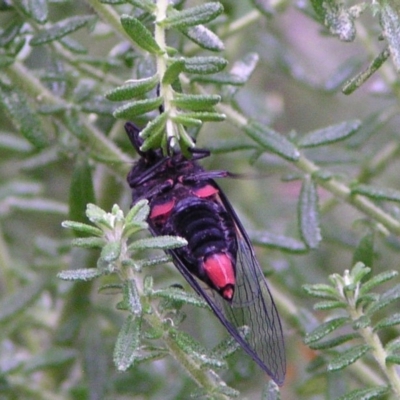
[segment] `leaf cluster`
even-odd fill
[[[382,309],[396,303],[400,297],[400,286],[396,285],[380,294],[374,291],[379,286],[397,277],[398,271],[387,271],[371,277],[371,269],[359,262],[354,265],[351,271],[345,271],[344,275],[335,274],[330,276],[331,284],[323,284],[305,285],[304,290],[310,295],[320,300],[314,305],[314,309],[328,311],[331,315],[325,322],[306,334],[304,341],[311,349],[319,351],[326,355],[327,360],[325,366],[327,372],[343,370],[365,357],[373,357],[385,378],[386,384],[353,390],[339,398],[349,400],[350,399],[373,398],[384,395],[392,390],[395,395],[399,377],[394,376],[390,371],[400,360],[397,355],[397,338],[383,345],[378,335],[383,330],[398,326],[400,322],[399,315],[395,313],[388,317],[382,317],[381,313]]]

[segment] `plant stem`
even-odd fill
[[[365,343],[371,346],[371,352],[373,356],[377,362],[381,370],[386,377],[390,384],[392,390],[396,397],[400,399],[400,378],[398,374],[394,365],[387,365],[386,362],[387,353],[382,344],[378,335],[374,332],[372,327],[368,325],[368,327],[360,329],[359,331],[361,335],[364,339]],[[364,315],[362,311],[358,310],[349,303],[348,311],[354,322]]]

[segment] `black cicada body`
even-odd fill
[[[198,294],[203,297],[228,331],[263,370],[279,385],[283,383],[286,369],[284,343],[280,319],[265,278],[255,256],[252,246],[246,233],[230,203],[214,179],[229,176],[225,171],[206,171],[195,161],[208,156],[208,151],[194,150],[192,159],[187,159],[180,152],[170,156],[163,156],[160,150],[140,151],[141,140],[139,136],[140,131],[136,126],[128,122],[125,128],[132,143],[141,157],[128,174],[128,182],[132,190],[133,204],[142,199],[148,199],[150,207],[149,224],[153,236],[170,235],[183,237],[189,242],[187,246],[170,251],[175,265],[179,271]],[[242,326],[247,326],[250,331],[244,336],[239,332]]]

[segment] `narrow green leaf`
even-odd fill
[[[136,283],[133,279],[129,279],[131,280],[127,280],[124,284],[124,291],[123,289],[124,296],[124,300],[126,303],[128,308],[127,309],[134,315],[138,317],[142,314],[142,307],[140,298],[140,294],[137,288]]]
[[[147,200],[140,200],[132,206],[132,207],[126,216],[125,220],[127,224],[132,222],[132,223],[136,222],[137,223],[145,222],[150,212],[150,208]]]
[[[298,143],[299,146],[304,148],[311,147],[327,145],[333,143],[346,139],[352,135],[357,132],[361,125],[361,121],[357,120],[350,121],[346,121],[341,123],[317,130],[311,132],[305,135]]]
[[[385,345],[385,349],[388,353],[392,353],[397,352],[400,350],[400,337],[396,337],[396,338],[391,340]]]
[[[168,113],[164,112],[148,123],[144,129],[140,132],[139,136],[144,139],[151,136],[156,135],[161,132],[164,131],[165,125],[168,119]]]
[[[282,135],[266,126],[260,124],[256,122],[250,122],[243,127],[244,131],[248,134],[248,136],[264,148],[287,159],[291,161],[296,161],[300,158],[300,153],[294,145]]]
[[[36,46],[45,44],[61,38],[83,27],[93,20],[93,16],[76,16],[62,20],[55,24],[51,27],[47,29],[43,29],[30,40],[29,44],[32,46]]]
[[[102,236],[103,232],[99,229],[91,225],[86,224],[74,221],[63,221],[61,225],[63,227],[68,229],[72,229],[78,232],[82,232],[89,235],[96,236]]]
[[[328,299],[337,299],[339,295],[338,294],[335,288],[329,285],[325,284],[319,284],[307,285],[307,284],[302,286],[303,290],[304,290],[310,295],[314,297]]]
[[[180,31],[187,37],[202,48],[212,51],[223,51],[225,48],[224,44],[218,36],[213,32],[203,25],[199,25],[188,28],[179,28]]]
[[[239,349],[240,349],[240,345],[239,344],[232,336],[228,335],[228,337],[227,337],[215,347],[213,348],[212,353],[216,355],[217,355],[217,357],[225,359],[225,358],[230,356],[231,355]]]
[[[213,74],[219,72],[224,69],[228,65],[228,61],[220,57],[216,57],[211,56],[207,57],[199,57],[185,58],[185,66],[184,71],[188,73],[193,73],[202,75],[207,74]]]
[[[84,268],[86,269],[64,270],[57,274],[57,277],[64,280],[69,280],[73,281],[77,280],[88,281],[92,280],[102,275],[101,271],[100,271],[96,268]]]
[[[356,249],[353,254],[353,258],[352,263],[353,265],[359,262],[364,263],[362,264],[367,265],[371,268],[373,267],[374,255],[374,232],[369,232],[363,236],[358,244]],[[364,276],[368,274],[371,271],[368,271]]]
[[[205,75],[198,75],[191,78],[191,82],[209,83],[212,84],[221,85],[240,86],[244,85],[245,81],[243,81],[243,78],[233,74],[224,72],[222,73],[217,73],[209,76]]]
[[[109,91],[104,94],[106,98],[111,101],[123,101],[132,99],[136,97],[140,97],[151,90],[155,88],[158,82],[158,76],[154,74],[154,76],[137,80],[130,80],[124,83],[124,85],[120,86]]]
[[[185,60],[182,56],[182,58],[174,59],[173,61],[167,68],[162,79],[162,83],[165,85],[172,85],[178,78],[180,73],[184,71],[185,67]]]
[[[141,152],[145,152],[151,149],[154,149],[162,147],[163,138],[165,137],[163,128],[156,131],[150,136],[145,139],[140,148]]]
[[[329,300],[327,301],[322,301],[315,304],[314,305],[314,310],[331,310],[340,308],[344,309],[347,307],[347,303],[341,301]]]
[[[318,197],[316,187],[312,179],[306,177],[303,182],[298,205],[298,215],[301,235],[304,241],[309,248],[313,249],[317,248],[321,239],[319,216]]]
[[[161,298],[167,299],[175,302],[185,304],[189,304],[201,308],[207,308],[208,306],[206,302],[203,299],[196,295],[176,287],[169,287],[165,289],[157,290],[153,291],[152,297]]]
[[[394,364],[400,365],[400,354],[391,354],[387,356],[385,360],[387,362],[385,363]]]
[[[185,110],[199,111],[204,110],[208,110],[221,101],[221,96],[217,95],[206,95],[184,94],[177,94],[172,101],[175,106]]]
[[[303,253],[307,252],[307,248],[303,242],[294,238],[281,235],[277,235],[269,232],[263,231],[255,231],[251,232],[248,232],[252,241],[252,243],[261,246],[278,249],[291,253]]]
[[[133,119],[139,115],[144,114],[157,108],[163,103],[163,98],[159,97],[153,99],[139,100],[140,101],[131,102],[120,107],[115,110],[113,114],[115,118]]]
[[[165,235],[163,236],[159,236],[151,238],[140,239],[130,244],[128,248],[129,251],[149,249],[161,249],[163,250],[177,248],[187,245],[187,241],[185,239],[178,237]]]
[[[138,232],[142,230],[146,230],[148,229],[148,225],[147,222],[133,222],[131,223],[125,223],[123,233],[124,236],[128,238],[132,236],[137,232]]]
[[[221,3],[216,2],[212,2],[186,9],[182,11],[174,13],[163,21],[162,20],[162,24],[169,28],[173,27],[184,28],[206,23],[214,19],[224,11],[223,7]]]
[[[360,338],[360,335],[357,333],[351,333],[349,334],[343,335],[327,340],[315,343],[311,343],[308,345],[311,349],[316,350],[320,350],[331,349],[348,342],[352,340]]]
[[[74,221],[83,223],[88,221],[86,214],[86,207],[88,203],[95,203],[95,197],[92,176],[92,170],[86,157],[82,157],[75,162],[74,170],[72,174],[71,182],[69,192],[69,218]]]
[[[181,124],[188,127],[198,127],[202,126],[203,122],[199,119],[188,117],[184,114],[178,114],[180,115],[176,115],[171,118],[172,120],[173,121],[178,124]]]
[[[370,350],[372,348],[368,345],[362,344],[360,345],[354,346],[342,353],[332,359],[329,363],[327,367],[327,371],[336,371],[341,370],[354,363]]]
[[[120,371],[126,371],[134,362],[138,352],[140,344],[141,322],[141,318],[136,318],[131,315],[130,314],[125,321],[118,335],[114,351],[113,359],[116,367]]]
[[[397,9],[390,4],[389,1],[382,1],[380,4],[380,22],[383,29],[383,34],[387,41],[389,45],[390,54],[394,64],[397,72],[400,72],[400,18],[398,4]]]
[[[351,188],[352,194],[360,194],[376,200],[382,200],[389,201],[400,202],[400,191],[394,189],[388,188],[380,188],[370,185],[363,184],[359,184]]]
[[[360,316],[357,320],[353,321],[352,327],[354,330],[358,330],[367,328],[367,327],[371,326],[372,323],[370,318],[366,315]]]
[[[107,213],[99,207],[97,205],[93,204],[89,203],[91,204],[88,204],[86,210],[86,214],[89,219],[91,222],[96,224],[97,225],[103,225],[103,221],[106,221],[106,217]],[[106,227],[112,229],[112,226],[108,223],[107,223]]]
[[[375,293],[369,293],[362,295],[360,294],[357,298],[356,303],[356,307],[362,307],[362,309],[365,309],[371,306],[371,304],[375,302],[379,299],[379,295]]]
[[[35,112],[31,107],[24,93],[15,87],[11,88],[0,84],[0,105],[9,116],[16,129],[34,146],[38,149],[41,149],[47,146],[49,142],[41,125],[41,121]]]
[[[382,397],[390,391],[389,387],[383,386],[374,386],[376,387],[372,387],[365,389],[357,389],[345,394],[345,395],[341,396],[335,400],[364,400],[377,399],[384,398]]]
[[[362,295],[365,294],[372,290],[373,288],[398,276],[398,271],[397,271],[391,270],[393,271],[386,271],[374,276],[369,280],[362,285],[359,292],[361,296]]]
[[[10,318],[20,313],[25,312],[29,312],[29,306],[37,299],[44,289],[48,281],[36,279],[38,280],[31,282],[27,285],[12,294],[2,298],[0,302],[0,322],[3,323]]]
[[[28,5],[31,17],[37,22],[40,24],[44,24],[47,20],[48,14],[48,7],[47,5],[48,1],[46,0],[29,0]]]
[[[83,238],[77,238],[72,240],[71,244],[75,247],[80,247],[89,249],[94,248],[102,248],[105,244],[105,239],[98,237],[87,237]]]
[[[126,14],[121,15],[121,23],[124,29],[127,33],[136,43],[140,47],[152,54],[163,54],[163,52],[154,38],[152,33],[136,18]]]
[[[373,304],[366,310],[369,316],[371,316],[378,311],[390,304],[400,299],[400,285],[397,285],[387,291],[383,294],[381,296],[379,300]]]
[[[400,324],[400,313],[397,313],[393,314],[388,317],[382,319],[374,325],[374,331],[379,331],[377,330],[383,329],[394,326]]]
[[[353,267],[350,272],[350,276],[352,280],[353,285],[359,283],[371,272],[371,268],[366,266],[363,262],[359,261],[358,260]]]
[[[370,78],[381,66],[390,56],[390,51],[386,48],[380,52],[365,69],[360,72],[355,76],[347,81],[342,88],[342,92],[347,95],[351,94]]]
[[[168,351],[166,349],[160,348],[153,350],[152,348],[148,348],[148,346],[147,346],[142,349],[147,353],[140,354],[136,357],[135,361],[135,365],[137,365],[140,363],[147,363],[151,361],[161,360],[169,355]]]
[[[174,340],[177,345],[187,354],[189,355],[203,367],[220,368],[226,368],[227,366],[226,362],[220,359],[217,355],[211,354],[198,342],[192,337],[186,333],[180,331],[174,330],[169,334]]]
[[[144,268],[151,267],[171,262],[172,258],[168,255],[164,255],[166,256],[155,257],[148,259],[140,260],[135,263],[139,271],[143,269]]]
[[[348,317],[339,317],[330,320],[322,324],[312,331],[306,334],[304,339],[304,343],[308,345],[317,341],[328,335],[328,334],[342,326],[350,321]]]
[[[207,121],[220,122],[225,120],[226,118],[225,114],[223,114],[215,112],[211,112],[203,111],[205,112],[198,111],[200,112],[188,112],[184,114],[185,117],[190,119],[193,120],[200,120],[204,122]]]

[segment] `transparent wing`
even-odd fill
[[[237,242],[238,246],[236,266],[236,281],[234,297],[231,303],[222,298],[217,292],[208,288],[188,271],[178,256],[171,251],[175,265],[195,291],[207,301],[213,311],[228,331],[239,343],[242,347],[254,360],[278,385],[282,385],[285,377],[286,369],[285,351],[282,328],[278,312],[268,287],[267,282],[255,256],[252,246],[246,233],[231,205],[221,190],[219,190],[221,202],[234,219],[237,227]],[[241,335],[239,328],[244,326],[248,327],[248,332],[245,336]]]

